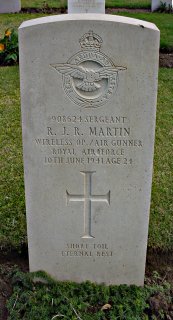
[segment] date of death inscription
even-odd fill
[[[121,165],[125,166],[134,164],[137,153],[143,150],[143,142],[141,137],[136,136],[130,121],[127,117],[123,116],[110,117],[106,116],[93,117],[93,116],[82,117],[72,116],[49,116],[47,120],[48,125],[44,127],[44,131],[40,136],[34,137],[34,145],[40,152],[41,161],[46,165],[82,165],[84,166],[89,164],[100,165]]]

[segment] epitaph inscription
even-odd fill
[[[109,249],[109,247],[107,243],[96,243],[86,242],[86,241],[82,243],[67,243],[64,249],[60,253],[62,257],[79,258],[95,258],[93,257],[100,258],[109,258],[113,257],[113,251]]]
[[[94,171],[81,171],[80,173],[85,176],[84,177],[84,191],[83,195],[71,194],[67,191],[66,192],[67,200],[67,204],[70,202],[84,202],[84,235],[81,237],[85,239],[94,238],[91,233],[91,208],[92,202],[104,202],[108,204],[110,204],[110,190],[107,194],[103,195],[93,195],[92,192],[92,175],[96,172]]]
[[[117,66],[104,54],[100,50],[103,41],[101,37],[92,31],[85,33],[79,41],[82,50],[69,59],[67,63],[57,63],[50,66],[63,75],[63,85],[65,92],[70,99],[76,104],[83,107],[88,108],[93,108],[101,106],[108,102],[108,101],[112,95],[116,90],[118,86],[119,78],[118,79],[119,72],[127,70],[125,66]]]

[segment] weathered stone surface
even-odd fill
[[[21,1],[19,0],[0,0],[0,13],[12,13],[19,12],[21,9]]]
[[[62,280],[68,279],[80,282],[87,279],[91,281],[120,284],[124,283],[142,285],[144,277],[151,189],[154,140],[157,86],[159,46],[159,31],[153,24],[128,18],[108,15],[81,14],[54,16],[24,22],[20,28],[20,62],[23,138],[25,173],[26,205],[27,213],[30,267],[31,271],[43,269],[56,278]]]
[[[173,0],[166,0],[162,1],[158,0],[152,0],[151,6],[151,10],[154,11],[158,10],[162,3],[165,3],[167,8],[168,8],[170,7],[168,6],[173,7]]]
[[[68,0],[68,13],[100,13],[104,14],[105,12],[105,0]]]

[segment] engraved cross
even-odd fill
[[[69,194],[67,190],[66,192],[67,200],[67,204],[70,202],[84,202],[84,234],[81,238],[94,238],[91,233],[91,206],[92,202],[104,202],[108,204],[109,206],[110,202],[110,190],[107,194],[103,195],[92,195],[92,174],[96,172],[94,171],[81,171],[80,173],[85,176],[84,177],[84,193],[83,195]]]

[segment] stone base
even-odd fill
[[[0,13],[12,13],[19,12],[21,9],[21,1],[19,0],[0,0]]]
[[[166,3],[166,6],[169,7],[169,6],[173,7],[173,0],[162,0],[164,1],[158,0],[152,0],[151,9],[152,12],[158,10],[162,3]]]

